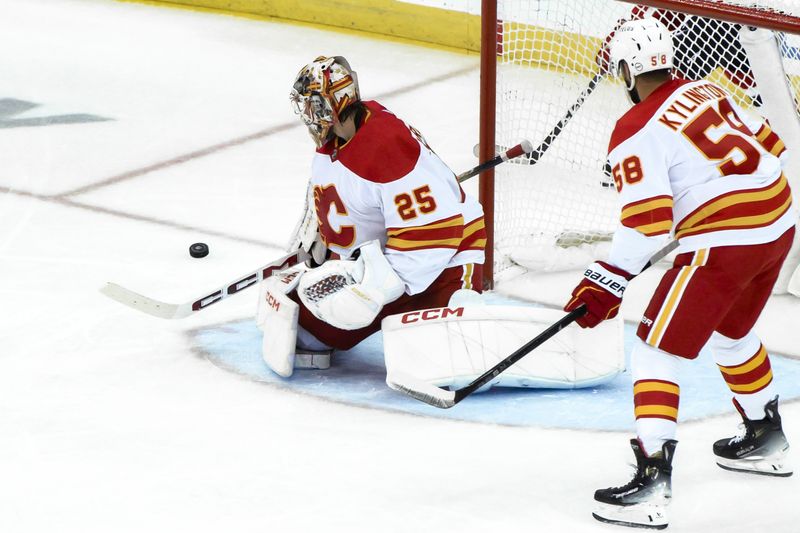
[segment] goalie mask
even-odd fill
[[[669,30],[660,22],[652,17],[640,20],[628,21],[617,30],[610,44],[610,54],[609,69],[612,76],[622,78],[622,63],[627,64],[630,76],[626,84],[627,94],[634,104],[639,103],[640,99],[636,87],[636,76],[652,71],[668,69],[672,69],[674,56],[672,40]]]
[[[352,71],[346,59],[340,56],[330,57],[321,56],[302,68],[296,77],[290,97],[294,112],[301,117],[317,147],[321,147],[330,140],[333,134],[333,127],[343,112],[352,104],[359,101],[360,97],[356,73]]]

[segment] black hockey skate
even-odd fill
[[[751,420],[746,417],[744,411],[737,401],[733,400],[734,404],[742,417],[744,430],[742,434],[734,437],[719,440],[713,444],[713,451],[717,458],[717,463],[722,469],[765,475],[786,477],[792,475],[793,471],[787,457],[789,445],[782,429],[781,418],[778,412],[778,396],[764,406],[765,416],[762,420]]]
[[[632,527],[663,529],[669,525],[666,510],[671,500],[671,465],[677,441],[669,440],[663,443],[662,450],[647,458],[638,439],[632,439],[630,443],[637,461],[637,468],[634,478],[624,486],[597,490],[594,497],[598,504],[593,515],[598,521]]]

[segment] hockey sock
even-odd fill
[[[775,395],[769,356],[757,336],[752,331],[740,339],[732,339],[715,332],[711,339],[711,346],[714,357],[724,379],[737,401],[744,411],[748,419],[759,420],[765,417],[764,407]]]
[[[678,374],[679,358],[648,345],[637,339],[632,355],[632,366],[634,402],[637,435],[645,452],[648,456],[661,450],[665,441],[675,439],[680,392],[678,384]]]

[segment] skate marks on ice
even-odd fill
[[[631,432],[634,426],[630,377],[627,371],[606,384],[584,389],[562,390],[494,388],[485,393],[477,394],[450,410],[437,409],[391,390],[385,384],[386,371],[383,358],[381,333],[377,333],[352,350],[334,353],[329,370],[296,370],[291,378],[283,379],[272,372],[261,359],[261,332],[251,318],[191,330],[188,334],[193,349],[218,367],[256,381],[348,405],[472,422],[516,426],[526,426]],[[681,370],[681,398],[680,421],[685,422],[734,413],[730,394],[709,354],[703,352],[697,360],[685,362]],[[782,402],[800,398],[800,361],[773,355],[771,361]],[[626,357],[630,354],[636,327],[626,324]]]

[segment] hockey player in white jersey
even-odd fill
[[[623,79],[633,107],[619,119],[610,140],[608,156],[621,203],[621,224],[615,233],[608,260],[590,265],[565,308],[570,311],[584,304],[588,312],[577,322],[587,328],[616,315],[628,281],[642,270],[649,257],[672,237],[679,239],[679,253],[654,293],[639,326],[631,363],[637,438],[630,441],[638,464],[635,476],[627,485],[595,491],[597,520],[631,526],[661,528],[668,525],[666,510],[671,498],[671,475],[680,392],[677,370],[683,359],[695,359],[702,347],[708,343],[745,425],[743,435],[719,440],[712,446],[718,465],[724,469],[778,476],[792,475],[786,456],[789,446],[783,433],[768,354],[752,329],[767,300],[791,244],[796,220],[789,185],[782,171],[787,159],[783,143],[764,121],[754,119],[737,106],[723,89],[712,83],[671,78],[673,63],[672,41],[668,30],[654,18],[627,22],[615,33],[610,50],[610,70]]]
[[[307,127],[316,147],[311,169],[306,211],[295,232],[292,249],[302,248],[312,253],[316,268],[295,267],[263,282],[257,321],[264,333],[262,351],[265,361],[278,374],[288,378],[296,367],[325,367],[330,349],[349,349],[379,329],[383,316],[427,308],[446,306],[452,294],[463,287],[480,291],[486,238],[482,206],[462,191],[455,175],[427,145],[422,135],[375,101],[361,101],[357,77],[344,57],[319,57],[301,69],[296,77],[290,97],[295,112]]]

